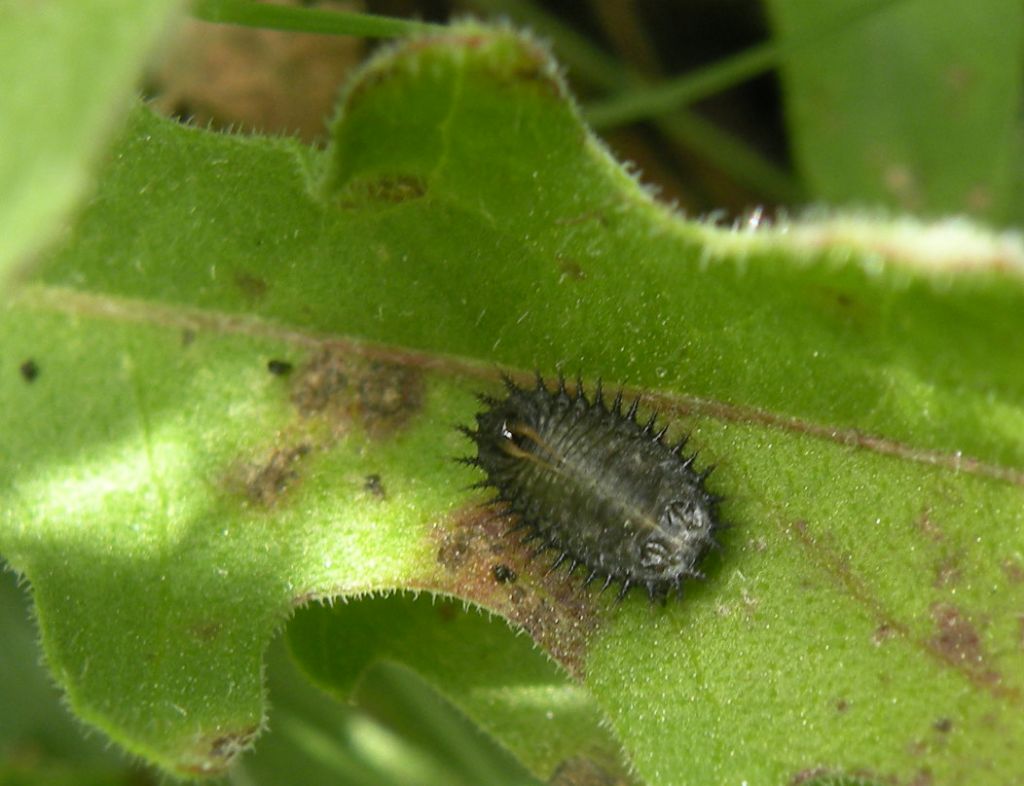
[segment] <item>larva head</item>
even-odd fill
[[[516,388],[505,400],[494,402],[491,408],[477,414],[477,431],[474,438],[477,444],[479,464],[489,473],[510,471],[529,454],[537,451],[542,439],[536,430],[551,413],[542,405],[551,403],[542,400],[538,402],[537,397]]]
[[[672,581],[677,578],[695,574],[695,566],[712,542],[716,525],[712,506],[700,489],[690,489],[687,494],[670,500],[663,510],[658,526],[640,547],[639,564],[643,570],[642,579]]]

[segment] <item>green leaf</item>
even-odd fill
[[[537,656],[528,638],[474,610],[465,611],[457,601],[421,596],[414,599],[407,596],[381,597],[328,607],[316,606],[300,611],[287,630],[292,651],[317,683],[343,700],[367,691],[360,682],[375,662],[399,662],[414,669],[453,700],[486,731],[501,741],[535,771],[545,773],[584,767],[625,778],[617,754],[619,743],[601,726],[602,716],[585,689],[573,683],[555,663]],[[430,747],[440,749],[449,745],[455,754],[470,755],[475,746],[461,740],[462,734],[437,732],[438,722],[418,723],[409,718],[407,735],[438,735]],[[466,777],[465,783],[507,784],[518,773],[504,762],[493,773],[476,766],[475,777]],[[443,559],[449,563],[474,549],[473,541],[446,543]],[[524,594],[512,584],[507,594],[511,600]],[[374,704],[379,708],[386,703],[378,699]]]
[[[266,656],[266,681],[273,700],[273,734],[262,739],[257,749],[231,774],[236,783],[271,784],[291,782],[337,784],[341,786],[387,786],[413,780],[426,786],[426,773],[437,771],[437,786],[452,786],[460,775],[436,755],[435,746],[414,747],[362,710],[330,700],[297,669],[280,639],[272,644]],[[19,711],[0,714],[0,784],[7,786],[55,786],[59,784],[156,784],[156,776],[116,752],[100,734],[84,735],[82,727],[58,701],[59,692],[40,660],[28,608],[28,593],[15,586],[13,575],[0,576],[0,627],[5,645],[0,650],[0,696]],[[440,707],[437,697],[409,687],[410,673],[394,679],[396,668],[382,669],[380,664],[363,679],[357,698],[368,696],[372,704],[387,700],[386,711],[398,714],[398,724],[417,723],[424,729],[436,727],[439,718],[450,741],[460,745],[459,755],[492,756],[503,766],[503,780],[470,781],[502,783],[518,775],[517,786],[528,783],[517,764],[500,751],[490,752],[475,729],[461,729],[453,709]]]
[[[532,786],[535,782],[523,773],[523,768],[408,670],[388,663],[377,663],[363,675],[356,697],[358,708],[331,700],[297,669],[282,640],[276,640],[267,654],[268,687],[273,700],[273,732],[260,740],[255,752],[237,764],[231,776],[244,782],[272,784],[292,782],[337,784],[347,786],[391,786],[398,783],[414,783],[429,786],[487,783]],[[473,772],[465,763],[499,769],[499,777],[472,779]]]
[[[16,586],[12,576],[5,574],[0,577],[0,628],[3,632],[3,646],[0,650],[0,693],[8,710],[0,715],[0,783],[106,783],[127,782],[127,768],[114,752],[95,734],[88,740],[83,734],[83,729],[59,702],[59,691],[39,660],[37,643],[28,613],[27,592]]]
[[[0,192],[0,273],[37,252],[58,233],[61,222],[87,189],[97,153],[130,105],[131,91],[140,66],[173,13],[181,4],[180,0],[62,0],[43,2],[4,1],[0,3]]]
[[[648,783],[783,783],[810,779],[1004,783],[1017,776],[1023,682],[1018,613],[1024,598],[1024,368],[1014,360],[1024,349],[1024,252],[1017,241],[959,222],[927,227],[908,220],[824,217],[755,230],[685,221],[651,199],[583,128],[545,51],[509,31],[466,26],[382,52],[349,88],[326,154],[286,141],[213,134],[135,113],[73,234],[0,317],[8,365],[0,377],[5,452],[0,455],[0,553],[32,583],[46,657],[76,712],[128,748],[180,774],[221,771],[263,726],[261,659],[270,638],[295,608],[318,598],[349,597],[351,607],[302,611],[289,638],[308,671],[342,695],[361,666],[382,655],[419,669],[470,717],[547,779],[561,756],[609,755],[610,734],[573,745],[602,715],[638,776]],[[452,424],[472,422],[476,392],[498,393],[497,366],[519,373],[564,371],[624,386],[693,437],[731,527],[684,599],[655,607],[636,594],[619,605],[529,557],[465,488],[479,477],[449,460],[470,448]],[[418,606],[355,598],[395,587],[467,599],[524,629],[576,684],[473,615],[431,623]],[[532,724],[520,698],[531,686],[588,720]],[[495,578],[499,563],[518,575],[513,583]],[[16,371],[32,359],[37,375]]]
[[[968,5],[954,0],[903,0],[852,24],[842,34],[822,36],[817,46],[800,46],[785,59],[781,71],[794,154],[814,194],[833,203],[884,205],[921,214],[966,213],[1003,223],[1022,220],[1020,178],[1022,155],[1019,109],[1024,81],[1024,7],[1013,0],[986,0]],[[799,0],[768,0],[767,6],[782,42],[825,27],[832,18],[851,13],[875,0],[810,3]]]

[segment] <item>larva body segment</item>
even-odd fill
[[[486,479],[478,485],[492,487],[517,526],[528,531],[525,540],[538,541],[540,551],[553,548],[558,554],[553,567],[569,562],[571,571],[582,565],[587,571],[587,583],[601,579],[604,587],[621,582],[620,598],[633,586],[644,586],[652,599],[664,598],[686,578],[702,576],[696,567],[706,550],[715,543],[718,498],[706,490],[704,482],[710,470],[698,474],[693,468],[694,457],[682,454],[685,439],[671,447],[663,441],[666,429],[654,432],[654,416],[643,426],[636,421],[637,401],[623,413],[620,394],[609,408],[598,386],[591,401],[578,383],[572,394],[562,380],[552,393],[538,375],[536,387],[524,390],[506,378],[506,399],[481,398],[488,407],[477,415],[477,431],[464,430],[476,443],[478,456],[464,460],[486,472]]]

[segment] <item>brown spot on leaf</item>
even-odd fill
[[[933,786],[934,782],[934,778],[930,770],[926,768],[923,768],[918,771],[910,782],[910,786]]]
[[[950,586],[957,583],[961,575],[961,568],[959,555],[947,554],[937,562],[934,569],[935,575],[933,585],[937,588],[942,588]]]
[[[258,727],[250,726],[238,732],[219,735],[211,740],[210,745],[211,756],[229,761],[250,746],[258,731]]]
[[[879,647],[882,644],[898,635],[898,631],[891,625],[887,623],[882,623],[881,625],[877,626],[872,636],[872,643]]]
[[[557,767],[548,782],[549,786],[627,786],[634,783],[625,773],[615,771],[611,765],[605,765],[585,756],[580,755],[564,760]]]
[[[428,191],[425,179],[415,175],[405,174],[379,177],[366,183],[366,192],[369,197],[376,200],[396,204],[423,197]]]
[[[810,285],[806,291],[806,297],[809,303],[820,311],[823,316],[848,330],[855,331],[863,331],[868,325],[873,324],[874,313],[871,308],[852,293],[833,286]]]
[[[478,50],[483,51],[487,48],[496,48],[496,56],[487,57],[486,53],[473,62],[476,68],[487,72],[497,87],[524,84],[538,87],[545,93],[558,98],[564,98],[564,89],[546,51],[536,43],[520,38],[514,41],[515,49],[505,46],[505,42],[490,35],[453,29],[449,32],[424,38],[410,40],[399,54],[399,59],[418,57],[420,52],[439,47],[445,50],[455,49]]]
[[[1012,584],[1019,584],[1024,583],[1024,567],[1018,558],[1007,558],[1002,561],[1001,565],[1003,572],[1007,579]]]
[[[1004,686],[1002,675],[990,665],[990,660],[984,649],[981,637],[972,621],[965,616],[962,611],[952,604],[937,603],[930,608],[937,631],[928,641],[929,648],[940,660],[955,668],[977,686],[985,688],[995,696],[1013,701],[1020,701],[1019,688]]]
[[[251,502],[265,508],[269,508],[275,505],[281,497],[299,476],[297,463],[312,450],[308,444],[278,448],[274,450],[261,462],[244,466],[237,472],[231,485],[241,485],[245,495]]]
[[[303,367],[292,391],[292,402],[303,416],[310,416],[322,413],[330,407],[340,407],[351,394],[352,361],[343,352],[336,352],[328,348],[316,355]]]
[[[212,641],[219,636],[223,628],[223,624],[219,621],[213,620],[201,621],[193,623],[189,628],[189,632],[195,637],[206,642]]]
[[[358,404],[365,420],[378,421],[400,418],[418,410],[423,404],[423,380],[419,372],[404,366],[391,365],[379,362],[369,365],[357,381]]]
[[[506,534],[509,520],[486,507],[472,507],[462,511],[446,525],[435,529],[438,542],[437,559],[441,572],[423,581],[424,586],[470,599],[503,615],[529,632],[533,639],[573,674],[581,676],[587,641],[595,630],[599,595],[596,587],[583,588],[581,573],[570,576],[565,568],[551,572],[547,571],[553,555],[534,558],[532,547],[523,544],[513,535]],[[515,583],[496,581],[495,556],[500,556],[500,563],[517,577]]]
[[[585,280],[587,277],[585,272],[581,265],[575,260],[561,255],[557,257],[558,266],[561,271],[559,281],[561,283],[567,280],[580,281]]]
[[[839,771],[826,767],[819,766],[807,768],[797,773],[790,781],[791,786],[836,786],[840,784],[844,786],[877,786],[881,784],[896,786],[901,782],[893,776],[884,777],[867,769],[859,769],[851,771]]]
[[[812,533],[806,521],[799,520],[794,522],[788,531],[805,550],[811,564],[830,578],[838,592],[849,597],[867,610],[878,623],[872,639],[876,645],[896,635],[907,636],[909,632],[907,626],[898,620],[887,609],[872,587],[851,567],[849,557],[840,551],[827,532],[819,534]]]
[[[830,541],[828,533],[814,534],[805,521],[795,521],[788,531],[804,548],[810,562],[832,579],[837,590],[854,600],[869,612],[878,622],[872,641],[877,645],[896,635],[908,641],[945,666],[951,667],[976,687],[981,688],[1000,699],[1019,704],[1021,698],[1019,688],[1005,686],[1001,675],[990,666],[981,645],[981,639],[974,626],[956,607],[949,604],[936,604],[932,606],[932,617],[938,633],[929,638],[912,635],[909,626],[900,620],[888,610],[869,584],[851,569],[849,561]]]
[[[800,771],[794,775],[790,782],[794,786],[802,786],[811,783],[815,780],[828,775],[829,770],[819,767],[815,767]]]
[[[399,204],[424,197],[428,191],[427,181],[418,175],[408,174],[393,174],[353,180],[343,183],[338,196],[338,204],[344,208],[356,208],[364,206],[368,202],[380,202],[392,204]]]
[[[269,287],[266,281],[262,278],[253,274],[243,271],[236,271],[234,275],[234,283],[246,298],[250,300],[260,300],[265,297]]]
[[[983,660],[983,653],[979,634],[969,620],[952,604],[933,604],[931,611],[937,631],[932,640],[933,646],[948,660],[959,663],[980,664]]]
[[[365,95],[398,75],[397,70],[385,68],[373,68],[362,72],[358,80],[351,84],[345,96],[343,111],[345,115],[350,115],[355,107],[361,102]]]
[[[841,698],[836,701],[835,706],[837,712],[841,713],[845,713],[849,708],[849,704],[847,700]]]
[[[235,731],[223,732],[198,739],[194,750],[189,753],[188,757],[181,765],[180,771],[194,775],[208,775],[220,773],[241,753],[250,748],[259,731],[259,726],[251,725]]]
[[[268,363],[268,371],[288,377],[291,400],[300,417],[277,437],[275,445],[261,459],[244,459],[228,472],[225,485],[233,492],[264,508],[273,508],[300,477],[300,462],[308,453],[327,449],[350,433],[354,424],[360,426],[372,437],[384,436],[404,425],[422,406],[425,385],[420,369],[354,355],[351,347],[332,344],[325,346],[301,367],[294,369],[289,361],[273,360]],[[378,475],[366,476],[363,489],[382,499],[387,495]]]
[[[336,431],[345,432],[352,421],[357,421],[373,436],[381,436],[400,428],[418,412],[423,403],[425,384],[420,370],[412,367],[356,357],[341,349],[328,346],[316,355],[295,375],[291,400],[303,417],[324,417],[333,423]]]
[[[973,622],[959,609],[951,604],[937,603],[930,608],[937,633],[922,643],[926,650],[943,664],[953,668],[976,687],[984,689],[994,697],[1016,704],[1020,704],[1021,696],[1019,687],[1005,685],[1002,674],[992,667],[990,659],[984,649],[982,639]]]
[[[546,56],[540,52],[531,52],[529,57],[525,57],[518,62],[509,75],[513,83],[526,85],[539,88],[539,92],[551,98],[562,99],[566,97],[564,86],[555,73],[549,66]]]
[[[935,542],[942,542],[945,538],[944,532],[932,518],[930,508],[925,507],[915,521],[918,530],[928,539]]]
[[[455,533],[450,537],[444,539],[438,549],[437,560],[446,570],[454,572],[460,570],[466,557],[471,551],[471,536],[463,532]]]
[[[947,734],[953,729],[953,722],[951,719],[943,717],[936,720],[932,725],[933,729],[940,733]]]

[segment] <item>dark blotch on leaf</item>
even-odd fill
[[[266,294],[269,287],[266,281],[262,278],[246,272],[236,272],[234,276],[234,281],[236,285],[245,297],[254,300],[262,299]]]
[[[893,626],[888,623],[882,623],[876,627],[872,637],[872,642],[877,646],[882,644],[898,635],[898,631]]]
[[[40,369],[34,359],[27,359],[19,365],[20,374],[25,382],[30,383],[34,382],[40,374]]]
[[[358,402],[364,417],[371,419],[380,419],[400,417],[422,407],[423,389],[422,379],[418,371],[408,367],[372,362],[358,380]]]
[[[816,767],[798,773],[790,781],[791,786],[879,786],[883,783],[887,784],[893,781],[889,778],[882,779],[868,772],[848,774],[834,771],[823,767]],[[917,786],[925,786],[917,781],[912,781]]]
[[[515,582],[518,576],[516,572],[509,566],[500,562],[492,567],[492,574],[497,582],[502,583],[506,583]]]
[[[219,621],[203,621],[194,623],[189,629],[192,634],[197,638],[207,642],[215,640],[223,631],[223,624]]]
[[[1013,584],[1019,584],[1024,583],[1024,565],[1022,565],[1020,560],[1013,558],[1007,558],[1002,561],[1001,566],[1004,573],[1008,581]]]
[[[298,477],[297,464],[299,460],[310,452],[310,446],[303,444],[297,446],[279,449],[273,452],[263,464],[252,467],[245,473],[244,481],[246,494],[251,501],[264,507],[272,507],[281,496]]]
[[[446,593],[471,599],[506,616],[514,623],[525,629],[556,660],[576,676],[582,674],[587,638],[600,627],[595,616],[594,595],[579,591],[578,583],[563,573],[540,576],[526,573],[531,547],[519,544],[505,535],[509,521],[479,506],[468,506],[447,526],[438,527],[435,533],[438,539],[437,560],[442,569],[432,578],[431,586]],[[496,580],[493,567],[500,562],[518,574],[516,582],[504,584]]]
[[[379,499],[385,499],[387,495],[380,474],[370,474],[365,477],[363,489]]]
[[[961,576],[960,560],[959,555],[951,554],[944,556],[934,567],[934,579],[933,586],[937,588],[943,588],[957,583]]]
[[[316,355],[295,375],[291,399],[304,417],[321,416],[335,422],[338,432],[346,431],[351,421],[356,420],[375,437],[387,434],[402,426],[421,408],[424,394],[424,385],[421,372],[416,368],[380,361],[370,361],[353,356],[342,347],[329,346]]]
[[[576,756],[560,763],[548,782],[550,786],[627,786],[634,782],[623,773],[614,773],[597,762],[585,756]]]
[[[351,115],[356,107],[362,100],[366,94],[372,94],[374,90],[383,85],[388,81],[398,76],[397,69],[373,68],[363,72],[357,81],[350,85],[349,90],[344,99],[341,115]]]
[[[293,364],[287,361],[276,359],[272,359],[267,362],[267,370],[272,374],[278,376],[284,376],[290,373],[293,369]]]
[[[951,662],[978,665],[984,660],[981,638],[976,628],[962,613],[958,608],[950,604],[935,604],[931,609],[937,632],[931,640],[932,644],[942,657]]]
[[[560,277],[560,283],[567,280],[580,281],[587,279],[586,273],[580,264],[575,260],[565,257],[558,257],[558,265],[561,272]]]
[[[399,203],[423,197],[427,192],[426,182],[420,177],[413,175],[398,175],[387,177],[381,177],[367,184],[367,193],[371,198],[392,203]]]
[[[459,535],[446,539],[438,549],[437,562],[449,571],[456,571],[461,567],[472,547],[469,537],[464,532]]]
[[[212,740],[210,746],[210,755],[216,758],[230,760],[249,747],[258,732],[258,727],[248,727],[236,733],[220,735]]]
[[[194,739],[192,747],[178,766],[179,771],[194,776],[208,776],[222,773],[239,754],[250,748],[259,731],[259,726],[253,725],[233,731],[228,731],[209,736],[200,736]]]
[[[339,196],[339,204],[346,208],[357,208],[368,202],[399,204],[424,197],[428,190],[427,182],[419,176],[410,174],[382,175],[371,179],[359,179],[346,183]]]
[[[326,349],[314,357],[302,370],[296,381],[291,398],[302,415],[310,416],[341,405],[351,394],[351,386],[350,378],[354,376],[355,370],[349,359],[343,352]]]

